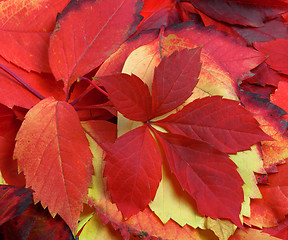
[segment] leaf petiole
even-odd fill
[[[24,80],[23,80],[7,68],[4,65],[0,64],[0,68],[11,76],[24,87],[37,97],[42,100],[46,98],[38,92],[33,88],[26,83],[25,82]]]

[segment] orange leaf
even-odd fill
[[[86,138],[78,117],[72,106],[65,102],[57,101],[52,97],[41,101],[28,112],[22,125],[18,133],[14,156],[18,161],[19,169],[25,173],[27,183],[27,187],[31,187],[35,191],[34,198],[35,202],[40,200],[43,206],[48,206],[50,213],[54,216],[57,212],[66,222],[73,232],[76,230],[78,218],[82,209],[82,203],[87,199],[88,185],[90,184],[92,172],[92,155],[90,151],[88,141]]]

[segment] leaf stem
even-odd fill
[[[94,88],[90,88],[88,89],[87,89],[78,97],[72,102],[70,104],[73,106],[83,98],[90,92],[92,92],[90,91]]]
[[[37,97],[42,100],[46,98],[38,92],[33,88],[26,83],[25,82],[24,80],[23,80],[7,68],[4,65],[0,64],[0,68],[11,76],[24,87]]]
[[[75,107],[75,110],[78,111],[84,110],[91,109],[103,108],[104,107],[103,104],[96,104],[98,105],[83,106]]]
[[[88,82],[89,83],[99,91],[103,94],[108,97],[108,93],[106,91],[99,87],[99,86],[89,79],[85,77],[81,77],[80,80],[84,80]]]

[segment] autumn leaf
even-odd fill
[[[0,68],[0,82],[1,86],[0,91],[0,102],[10,108],[17,106],[29,109],[36,104],[43,98],[52,96],[59,100],[64,100],[63,84],[60,82],[56,82],[54,78],[51,74],[38,74],[34,72],[29,73],[18,67],[6,61],[0,56],[0,64],[4,66]],[[13,77],[2,69],[4,67],[16,76],[17,76],[20,82]],[[21,84],[24,83],[25,85]]]
[[[253,239],[270,240],[279,240],[279,238],[273,237],[266,233],[261,232],[261,230],[257,229],[249,228],[245,228],[245,231],[238,229],[234,235],[228,240],[242,240]]]
[[[198,83],[198,77],[201,69],[200,56],[200,49],[185,49],[179,52],[175,52],[167,58],[168,57],[164,57],[157,68],[155,69],[153,81],[152,86],[152,112],[153,118],[162,115],[171,111],[185,102],[190,96],[192,91]]]
[[[4,105],[0,104],[0,170],[4,179],[8,184],[20,187],[25,187],[25,179],[23,174],[18,174],[18,169],[17,162],[13,160],[13,152],[15,144],[15,138],[18,131],[21,123],[17,120],[15,115],[14,115],[13,111]]]
[[[240,94],[241,101],[245,108],[253,114],[255,118],[259,123],[262,130],[274,139],[274,141],[263,141],[261,144],[261,150],[263,154],[263,164],[265,169],[268,173],[277,172],[276,165],[283,163],[288,156],[288,147],[287,149],[288,138],[285,133],[287,129],[287,122],[281,117],[286,114],[284,110],[271,103],[270,100],[261,98],[257,95],[249,92],[241,91]]]
[[[13,157],[17,159],[20,170],[24,172],[27,184],[27,187],[31,187],[35,191],[34,196],[35,203],[40,200],[43,206],[47,206],[53,217],[57,213],[65,220],[70,227],[72,231],[76,231],[77,222],[82,207],[82,203],[87,199],[88,187],[91,181],[92,167],[91,161],[92,157],[88,143],[75,110],[68,103],[57,101],[52,98],[47,98],[36,105],[28,112],[17,135],[17,140]]]
[[[258,126],[258,122],[253,118],[251,114],[239,105],[238,102],[226,99],[216,96],[196,100],[185,106],[183,109],[172,115],[155,123],[170,132],[176,134],[180,134],[195,139],[208,142],[221,151],[228,153],[235,153],[239,151],[248,150],[250,146],[262,140],[273,140],[265,134]]]
[[[243,4],[236,2],[230,1],[230,2],[218,0],[201,0],[203,1],[190,0],[194,7],[200,11],[214,19],[231,24],[246,26],[258,27],[262,26],[267,19],[275,18],[275,16],[280,15],[284,10],[275,9],[271,8],[265,8],[260,5],[252,5]]]
[[[157,132],[157,137],[160,141],[166,155],[171,170],[176,176],[183,189],[189,193],[196,201],[198,210],[201,215],[208,216],[215,219],[218,218],[225,218],[229,219],[240,228],[243,227],[239,218],[241,207],[240,205],[243,201],[243,195],[242,186],[243,182],[240,176],[236,170],[236,166],[229,158],[229,156],[224,153],[217,150],[207,143],[198,140],[190,139],[180,135],[168,134]]]
[[[26,211],[24,211],[22,215],[16,217],[3,225],[1,230],[3,238],[8,240],[17,239],[21,239],[25,240],[32,239],[49,239],[70,240],[74,239],[73,235],[68,227],[62,219],[58,215],[54,218],[49,214],[48,209],[44,210],[40,204],[35,205],[31,204]]]
[[[106,163],[104,171],[104,177],[107,177],[107,187],[111,194],[112,199],[123,214],[125,218],[127,218],[135,214],[144,209],[155,196],[158,186],[162,176],[161,171],[161,153],[147,126],[143,126],[133,130],[117,139],[115,143],[107,154],[105,159]]]
[[[102,84],[108,92],[109,96],[111,100],[119,111],[126,117],[132,120],[145,122],[151,118],[152,99],[149,91],[148,87],[141,79],[134,75],[131,76],[126,74],[114,74],[114,75],[103,77],[97,78]]]
[[[288,69],[287,64],[285,64],[288,58],[288,54],[287,49],[288,40],[284,39],[279,39],[265,43],[256,43],[254,44],[255,48],[266,55],[267,57],[266,63],[272,68],[278,71],[280,72],[278,73],[288,74]]]
[[[33,191],[31,189],[19,188],[9,185],[0,185],[0,199],[1,197],[0,206],[0,225],[1,225],[13,218],[20,215],[27,209],[29,205],[33,203],[32,197],[32,193]]]
[[[80,77],[86,74],[97,67],[113,53],[135,30],[135,28],[141,19],[138,15],[141,9],[142,5],[141,1],[135,0],[123,0],[77,1],[72,0],[69,4],[58,18],[56,26],[54,31],[50,38],[49,57],[49,62],[53,73],[56,79],[64,81],[64,88],[67,95],[71,85]],[[114,28],[113,38],[111,32]],[[85,35],[84,38],[79,36]]]
[[[25,0],[17,1],[19,0],[14,0],[10,1],[1,1],[0,6],[0,45],[6,47],[1,47],[0,51],[0,55],[10,62],[28,71],[45,72],[51,72],[48,61],[48,50],[50,33],[52,32],[56,22],[56,17],[58,13],[62,11],[64,7],[68,4],[69,0],[39,0],[35,1]]]
[[[182,227],[186,225],[186,224],[194,228],[199,228],[204,229],[205,218],[199,215],[196,203],[194,199],[185,191],[183,191],[181,186],[178,181],[176,177],[171,171],[168,164],[167,159],[164,159],[162,166],[162,179],[157,190],[156,195],[153,201],[149,204],[150,209],[159,217],[163,224],[166,224],[171,219],[178,223]]]

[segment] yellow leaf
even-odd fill
[[[0,184],[7,185],[7,184],[2,175],[1,170],[0,172]]]
[[[105,183],[103,178],[104,162],[105,153],[103,149],[87,134],[86,135],[86,136],[89,142],[91,153],[92,151],[93,157],[92,162],[94,170],[94,175],[92,175],[92,187],[88,189],[88,198],[92,199],[96,202],[100,200],[104,197],[105,197]]]
[[[244,185],[242,186],[244,194],[244,202],[242,203],[242,207],[240,217],[243,216],[250,217],[250,198],[262,198],[261,194],[258,188],[256,179],[254,173],[255,172],[264,174],[266,173],[263,167],[263,162],[259,152],[256,147],[252,145],[251,150],[239,152],[235,155],[230,155],[230,159],[238,166],[237,170],[244,182]]]
[[[83,204],[83,211],[81,213],[78,221],[77,230],[76,232],[79,233],[79,232],[88,221],[92,218],[95,213],[95,208],[93,207],[91,207],[85,204]]]
[[[153,201],[148,205],[151,209],[161,220],[165,225],[169,220],[170,218],[177,222],[177,223],[183,227],[186,223],[194,228],[201,227],[203,230],[204,226],[205,218],[200,216],[198,213],[196,205],[194,201],[189,194],[182,189],[174,175],[170,172],[168,164],[165,164],[166,161],[164,161],[162,172],[162,180],[159,185],[156,195]]]
[[[225,220],[215,219],[215,220],[208,217],[205,222],[205,227],[208,229],[210,229],[218,236],[219,240],[228,240],[230,236],[232,236],[237,228],[234,224],[227,220]]]
[[[119,233],[112,229],[113,228],[109,225],[104,225],[96,213],[95,213],[86,224],[83,228],[82,232],[79,236],[79,240],[98,240],[102,239],[117,240],[121,240],[123,239]]]

